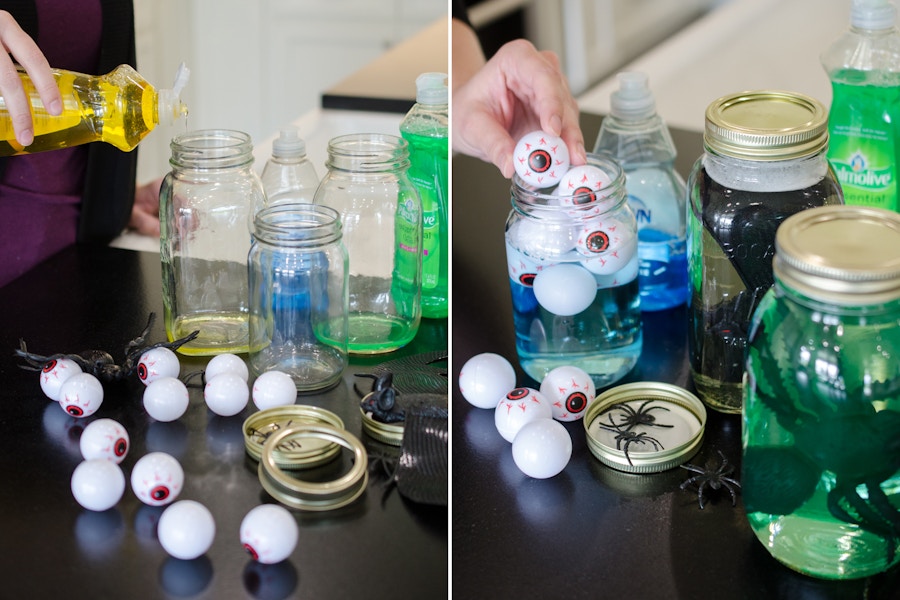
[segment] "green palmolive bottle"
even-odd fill
[[[895,25],[896,9],[888,0],[853,0],[851,12],[851,26],[848,32],[832,44],[821,56],[821,61],[832,83],[833,96],[829,117],[830,144],[828,157],[842,186],[846,203],[898,210],[898,151],[900,147],[900,33]]]
[[[446,318],[448,314],[448,159],[449,155],[448,138],[449,125],[447,75],[443,73],[424,73],[417,78],[417,102],[400,124],[400,133],[409,145],[410,162],[409,177],[418,190],[421,199],[423,219],[422,315],[429,318]]]
[[[758,539],[777,560],[802,573],[826,579],[862,578],[884,571],[900,561],[900,362],[900,215],[884,209],[841,205],[812,208],[787,218],[777,231],[773,264],[775,286],[764,296],[752,319],[747,356],[743,414],[742,494],[749,522]]]

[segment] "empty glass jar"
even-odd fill
[[[251,241],[249,226],[255,209],[264,205],[265,195],[259,178],[252,169],[253,159],[251,137],[239,131],[217,130],[202,130],[182,134],[171,141],[171,171],[164,179],[160,193],[161,252],[165,325],[169,340],[181,338],[195,330],[200,332],[198,338],[178,349],[182,353],[196,355],[246,352],[248,348],[248,316],[247,257]]]
[[[404,346],[416,336],[421,319],[422,243],[423,235],[422,209],[419,195],[406,174],[410,164],[407,143],[400,137],[381,134],[352,134],[331,139],[328,148],[327,171],[316,192],[313,203],[333,208],[339,213],[343,230],[343,241],[349,255],[349,331],[348,348],[351,353],[368,354],[388,352]]]
[[[257,375],[273,369],[291,375],[298,390],[307,391],[325,388],[337,383],[347,365],[348,305],[347,253],[342,243],[341,224],[337,212],[329,207],[305,204],[281,204],[263,209],[256,215],[254,223],[254,241],[249,253],[250,315],[250,368]]]

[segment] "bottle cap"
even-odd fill
[[[288,126],[280,131],[279,137],[273,141],[272,151],[272,155],[277,158],[300,158],[306,155],[306,148],[305,141],[299,135],[299,129],[294,126]]]
[[[611,106],[610,115],[624,120],[636,121],[651,118],[656,112],[655,98],[649,88],[647,74],[640,72],[622,72],[616,75],[620,88],[611,94]]]
[[[818,100],[799,93],[782,91],[747,91],[724,96],[711,103],[706,110],[706,122],[704,136],[704,146],[715,154],[748,160],[775,161],[794,159],[812,155],[825,148],[828,138],[827,121],[828,111]]]
[[[161,89],[158,93],[158,116],[160,123],[164,123],[168,125],[174,124],[176,120],[183,116],[186,116],[188,112],[187,106],[181,101],[180,96],[182,91],[187,84],[190,76],[190,70],[183,61],[176,72],[175,80],[171,89]]]
[[[856,28],[868,30],[879,30],[888,29],[894,26],[896,15],[896,10],[893,4],[887,0],[853,0],[851,7],[851,25]]]
[[[448,99],[447,74],[443,73],[430,72],[419,75],[416,80],[417,93],[416,102],[420,104],[431,105],[440,105],[448,103]]]
[[[900,214],[893,211],[871,207],[842,205],[833,205],[804,210],[786,219],[777,229],[773,270],[776,279],[783,285],[815,300],[845,306],[861,306],[878,304],[900,299]]]

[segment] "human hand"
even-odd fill
[[[163,178],[160,178],[136,188],[132,212],[128,227],[143,235],[156,237],[160,237],[159,206],[159,193]]]
[[[531,43],[525,40],[516,40],[503,45],[488,62],[466,82],[453,90],[453,149],[497,165],[504,177],[511,178],[514,172],[513,153],[517,140],[531,131],[540,130],[562,137],[569,149],[572,166],[585,164],[586,158],[583,136],[579,125],[577,104],[572,96],[555,54],[537,51]]]
[[[13,59],[21,65],[29,76],[47,112],[54,117],[62,113],[62,101],[59,89],[47,60],[31,37],[23,31],[10,13],[0,10],[0,45],[6,52],[0,52],[0,95],[11,118],[16,139],[21,146],[26,147],[32,143],[34,138],[34,128],[29,100]]]

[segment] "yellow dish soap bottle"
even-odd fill
[[[106,75],[92,76],[54,68],[53,73],[62,95],[63,109],[60,115],[52,116],[46,110],[29,76],[20,67],[19,74],[30,100],[35,134],[33,143],[25,148],[18,144],[4,99],[0,95],[0,156],[32,153],[69,147],[96,141],[107,142],[124,151],[132,151],[143,138],[161,122],[172,123],[178,118],[187,114],[187,108],[179,97],[189,77],[189,69],[182,63],[179,67],[173,88],[157,90],[129,65],[120,65]]]

